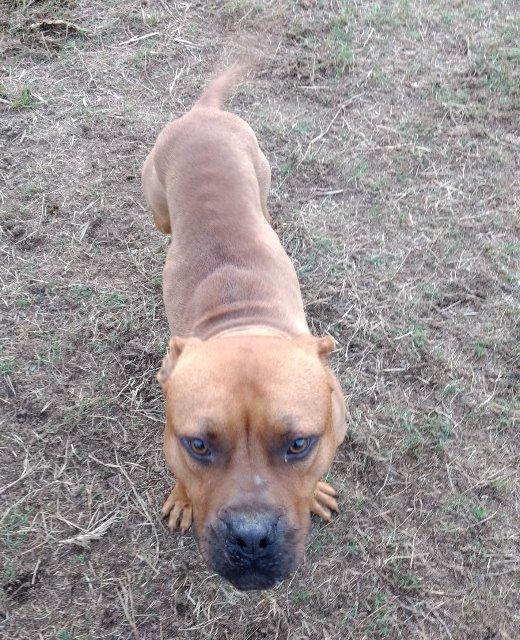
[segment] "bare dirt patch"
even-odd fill
[[[183,638],[243,639],[276,638],[392,638],[509,640],[519,636],[518,370],[519,30],[516,2],[254,2],[240,0],[222,2],[11,0],[0,5],[1,44],[1,303],[0,630],[12,639]],[[160,505],[171,486],[161,455],[162,399],[154,377],[168,338],[161,296],[161,272],[167,240],[155,231],[140,191],[139,168],[163,123],[187,109],[224,53],[245,32],[272,42],[258,77],[238,90],[231,107],[252,125],[273,167],[272,216],[301,279],[308,314],[315,333],[331,333],[340,343],[334,361],[352,410],[348,437],[329,475],[341,494],[342,514],[328,526],[315,522],[305,562],[294,578],[269,592],[243,595],[206,570],[191,536],[171,536],[160,520]]]

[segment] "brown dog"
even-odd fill
[[[164,128],[142,167],[143,189],[158,228],[172,236],[164,269],[163,292],[172,339],[158,376],[166,400],[165,458],[177,481],[163,508],[171,529],[187,530],[193,518],[202,555],[212,567],[240,589],[260,589],[270,587],[294,570],[303,554],[312,511],[328,521],[337,507],[332,487],[321,481],[345,435],[345,406],[341,388],[327,365],[334,343],[331,337],[315,338],[308,331],[296,271],[270,225],[266,202],[270,185],[270,167],[249,125],[221,107],[244,68],[235,66],[216,77],[190,111]]]

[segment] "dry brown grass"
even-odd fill
[[[372,639],[385,638],[513,640],[520,630],[518,448],[518,308],[519,24],[516,2],[313,2],[221,2],[17,0],[2,4],[0,22],[4,30],[0,95],[2,154],[0,159],[2,283],[0,529],[1,630],[12,639],[185,638],[226,639]],[[315,522],[305,562],[294,578],[270,592],[242,594],[206,571],[191,537],[171,536],[161,522],[158,509],[171,484],[161,454],[162,402],[154,376],[168,338],[159,282],[167,239],[157,234],[145,209],[138,177],[141,162],[164,122],[188,108],[215,65],[244,32],[271,40],[261,72],[237,93],[231,107],[252,125],[274,169],[271,208],[277,229],[299,270],[309,319],[316,332],[331,332],[340,344],[334,360],[353,412],[348,437],[330,473],[341,494],[342,515],[328,526]]]

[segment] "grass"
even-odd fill
[[[343,74],[354,65],[354,52],[352,48],[352,37],[349,31],[348,25],[348,21],[342,17],[333,20],[330,24],[330,29],[328,41],[336,73],[339,75]]]
[[[485,356],[486,352],[488,346],[486,342],[482,340],[476,340],[474,344],[474,348],[475,356],[479,359],[483,358]]]
[[[474,517],[475,521],[479,523],[485,520],[488,515],[488,513],[485,507],[481,505],[471,505],[470,508],[471,515]]]
[[[108,309],[112,311],[119,310],[124,308],[126,301],[126,297],[124,293],[120,292],[113,292],[105,295],[105,303]]]
[[[21,91],[19,97],[15,99],[11,102],[11,106],[16,109],[17,108],[31,108],[39,104],[40,101],[34,96],[29,87],[24,87]]]
[[[6,353],[5,347],[0,344],[0,373],[4,375],[8,375],[12,374],[15,370],[15,359],[11,356]]]
[[[90,286],[81,284],[74,284],[70,286],[69,293],[70,297],[75,301],[82,301],[87,300],[94,295],[94,291]]]
[[[5,14],[0,109],[6,140],[0,208],[2,271],[0,478],[0,610],[9,615],[1,624],[5,637],[87,640],[97,638],[288,638],[344,640],[418,638],[514,638],[520,623],[516,584],[518,500],[517,294],[518,232],[517,222],[518,22],[513,19],[514,2],[303,2],[260,3],[247,0],[191,4],[170,2],[72,3],[14,2]],[[160,288],[167,240],[155,231],[140,190],[139,167],[162,125],[187,109],[208,77],[247,36],[246,48],[268,49],[259,72],[232,98],[232,109],[250,123],[274,169],[269,205],[275,228],[298,271],[310,326],[315,334],[331,333],[339,342],[332,361],[351,405],[348,434],[327,477],[339,492],[341,513],[328,525],[313,521],[306,560],[294,577],[270,592],[239,594],[207,569],[191,536],[170,536],[158,512],[171,483],[162,455],[163,403],[155,377],[169,337]],[[29,26],[51,17],[79,25],[83,32]],[[100,527],[103,534],[81,546],[69,540]],[[158,36],[121,44],[157,31]]]

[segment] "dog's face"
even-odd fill
[[[261,336],[236,335],[202,341],[195,339],[173,339],[158,377],[164,389],[166,401],[165,455],[169,467],[185,488],[192,502],[195,529],[202,555],[213,568],[239,589],[259,589],[271,587],[294,570],[302,557],[310,522],[310,507],[316,483],[326,471],[345,432],[345,418],[343,398],[326,362],[333,344],[332,339],[307,336],[295,339]]]

